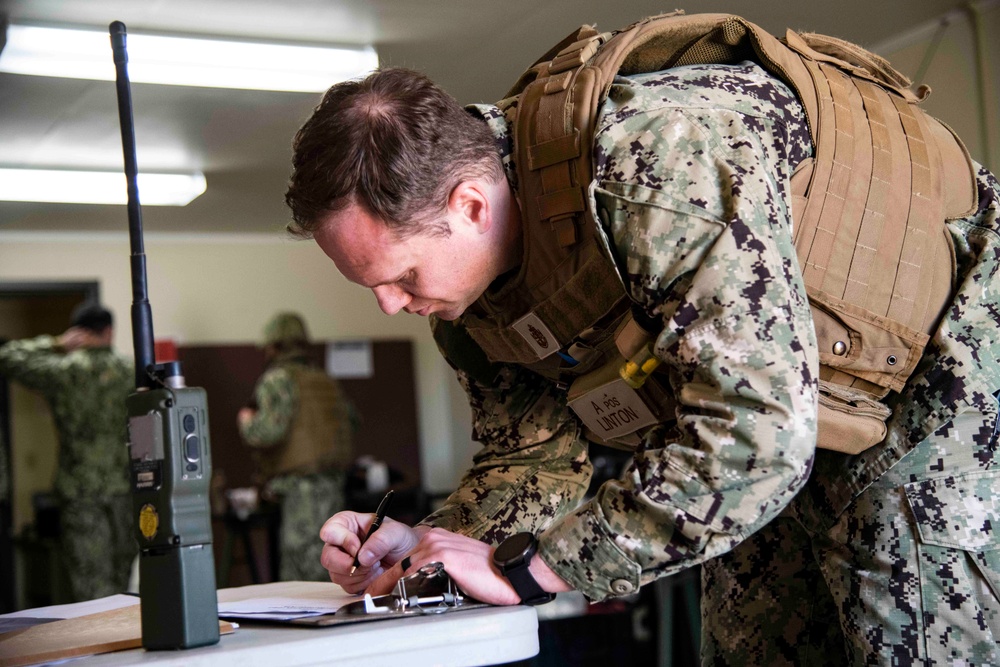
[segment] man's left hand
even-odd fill
[[[71,352],[78,349],[93,347],[97,346],[98,338],[93,332],[81,327],[71,327],[61,334],[58,338],[58,344],[67,352]]]
[[[392,593],[397,581],[405,574],[413,574],[422,566],[432,562],[444,563],[444,569],[464,593],[479,601],[500,605],[518,604],[520,599],[507,580],[497,571],[492,562],[493,547],[478,540],[438,528],[434,528],[426,532],[407,556],[388,569],[369,586],[366,592],[374,596]],[[402,565],[409,558],[409,568],[404,572]]]
[[[518,604],[521,600],[507,581],[493,566],[493,548],[484,542],[439,528],[432,528],[422,537],[415,548],[407,554],[410,568],[403,572],[404,558],[387,570],[369,586],[366,592],[372,595],[384,595],[393,591],[398,580],[405,574],[412,574],[428,563],[443,562],[445,571],[466,594],[480,601],[503,605]]]

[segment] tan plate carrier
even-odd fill
[[[881,58],[841,39],[788,31],[782,41],[740,17],[714,14],[686,15],[676,13],[646,19],[611,35],[583,25],[527,70],[507,96],[519,95],[514,142],[527,249],[520,275],[498,293],[483,295],[478,315],[463,316],[463,324],[491,361],[518,362],[554,379],[565,378],[566,368],[552,353],[562,350],[586,359],[568,373],[578,378],[569,400],[607,394],[608,367],[619,368],[659,332],[641,330],[628,313],[628,301],[616,269],[604,256],[595,237],[598,224],[587,202],[593,171],[591,155],[596,117],[615,76],[657,71],[687,65],[754,60],[794,89],[805,110],[816,155],[800,164],[792,177],[794,240],[814,318],[820,357],[819,446],[855,454],[883,440],[890,410],[881,400],[906,384],[952,295],[954,278],[954,253],[945,221],[972,213],[976,201],[975,172],[967,151],[950,129],[917,107],[929,90],[910,91],[911,83]],[[644,404],[661,416],[672,402],[666,391],[650,387],[641,391]],[[588,345],[588,333],[607,327],[617,332],[613,344]],[[650,424],[648,417],[629,425],[634,431]],[[582,417],[594,436],[594,417]],[[622,440],[619,432],[597,440]]]

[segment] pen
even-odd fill
[[[393,495],[393,490],[390,489],[377,507],[375,518],[370,526],[364,539],[359,546],[354,559],[353,565],[350,571],[350,575],[353,575],[356,570],[360,565],[358,558],[361,549],[364,544],[379,527],[383,521],[391,504],[391,500]]]

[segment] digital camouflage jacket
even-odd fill
[[[425,522],[496,543],[519,529],[539,533],[541,557],[565,580],[594,600],[630,592],[638,586],[725,552],[777,515],[797,494],[813,512],[833,519],[855,495],[967,402],[987,401],[1000,385],[997,308],[985,287],[998,265],[995,179],[981,172],[980,212],[949,225],[956,247],[959,292],[906,390],[897,398],[887,440],[857,456],[815,451],[817,347],[791,236],[789,177],[812,149],[801,107],[790,90],[753,63],[736,66],[695,66],[618,79],[599,113],[594,151],[595,175],[589,204],[603,224],[599,232],[636,307],[663,328],[654,345],[679,404],[674,417],[646,433],[629,468],[581,505],[591,471],[579,422],[566,405],[566,388],[513,365],[484,370],[466,336],[441,337],[442,322],[432,322],[439,342],[471,399],[475,438],[484,444],[458,490]],[[493,129],[515,193],[510,122],[517,100],[476,108]]]

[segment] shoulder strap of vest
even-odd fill
[[[739,17],[722,14],[683,15],[675,13],[644,19],[613,35],[600,34],[585,25],[560,43],[579,37],[551,55],[551,51],[523,75],[511,92],[520,95],[515,133],[515,157],[521,179],[523,214],[529,219],[548,221],[562,246],[575,244],[586,213],[586,190],[592,178],[591,152],[598,108],[617,75],[657,71],[676,66],[703,63],[732,63],[754,56],[794,87],[805,105],[811,128],[815,128],[818,105],[812,79],[798,56],[767,32]]]
[[[567,47],[577,42],[591,38],[599,35],[596,29],[590,26],[584,25],[572,32],[535,61],[519,78],[504,97],[509,98],[520,94],[528,84],[532,82],[539,74],[545,70],[548,63]]]

